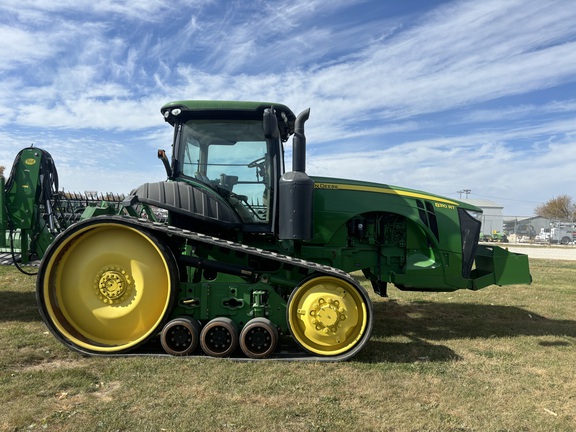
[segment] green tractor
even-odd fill
[[[493,231],[491,237],[493,242],[507,243],[509,242],[508,237],[505,233],[494,230]]]
[[[167,180],[138,186],[121,204],[120,209],[108,205],[88,207],[80,220],[69,224],[50,221],[50,200],[34,198],[32,210],[42,214],[37,254],[42,257],[37,276],[37,298],[41,316],[51,332],[68,347],[84,354],[108,355],[163,352],[174,355],[204,355],[216,357],[346,360],[358,353],[369,341],[374,319],[370,295],[350,273],[362,272],[379,296],[386,296],[388,283],[401,290],[430,291],[476,290],[491,285],[531,283],[527,257],[496,247],[479,245],[481,210],[466,203],[415,190],[360,181],[308,176],[305,169],[306,147],[304,128],[309,109],[296,117],[288,107],[274,103],[209,101],[176,101],[161,107],[161,114],[174,130],[172,156],[159,149],[158,156],[166,168]],[[284,170],[284,144],[293,135],[292,171]],[[7,213],[15,213],[14,203],[23,191],[17,187],[5,196]],[[167,222],[157,220],[158,210],[167,214]]]

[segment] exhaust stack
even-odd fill
[[[306,139],[304,131],[304,124],[309,119],[310,111],[309,108],[299,114],[296,119],[293,140],[293,161],[292,163],[293,171],[302,172],[306,172]]]
[[[306,173],[306,139],[304,131],[304,124],[309,119],[310,109],[307,109],[298,115],[295,124],[293,143],[293,158],[292,167],[293,171],[285,173],[280,179],[279,188],[280,203],[279,208],[279,238],[283,240],[310,240],[313,236],[313,202],[314,182]]]

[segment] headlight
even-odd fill
[[[170,109],[166,109],[163,113],[164,118],[167,119],[171,116],[172,116],[176,117],[181,114],[182,110],[179,108],[175,108],[171,110]]]

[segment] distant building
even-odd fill
[[[540,233],[541,229],[550,229],[550,220],[539,216],[526,217],[518,216],[508,216],[504,218],[504,231],[508,234],[516,234],[518,238],[527,237],[532,240]]]
[[[462,199],[462,201],[475,206],[481,208],[483,212],[482,223],[482,234],[486,235],[490,235],[494,232],[503,232],[503,206],[492,201],[483,199]]]
[[[475,206],[481,208],[483,212],[482,225],[482,235],[491,235],[495,232],[505,234],[511,242],[534,241],[535,237],[540,234],[542,230],[550,232],[552,220],[538,216],[533,216],[529,217],[523,216],[503,216],[503,206],[492,201],[483,199],[462,199],[462,201]]]

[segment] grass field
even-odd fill
[[[531,260],[534,283],[530,286],[491,287],[478,292],[430,293],[404,293],[392,288],[388,299],[373,297],[376,320],[371,342],[353,361],[343,363],[237,362],[226,360],[156,357],[86,358],[68,351],[47,332],[35,307],[34,278],[22,275],[13,267],[0,267],[0,431],[12,431],[400,431],[576,431],[576,261]]]

